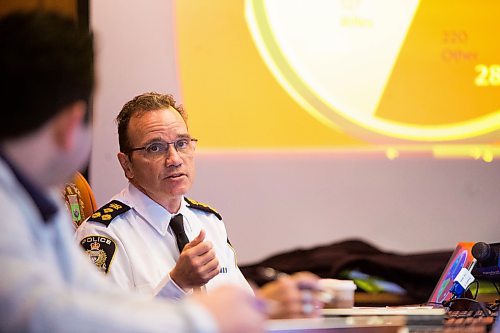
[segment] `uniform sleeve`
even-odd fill
[[[230,269],[231,275],[231,281],[235,284],[243,288],[249,292],[249,293],[254,294],[253,290],[239,268],[237,263],[236,252],[235,250],[229,242],[226,229],[224,223],[220,220],[220,233],[225,244],[224,243],[225,252],[228,258],[227,262],[228,261],[231,265]]]
[[[89,261],[94,263],[97,269],[106,274],[106,278],[113,282],[124,290],[136,290],[141,293],[146,293],[151,294],[151,290],[144,291],[137,286],[134,280],[133,268],[128,257],[126,244],[127,240],[117,236],[111,228],[103,226],[99,223],[86,221],[76,231],[75,238],[89,258]],[[167,274],[153,290],[153,296],[178,300],[193,292],[186,292],[173,281],[168,274]],[[100,250],[105,251],[106,259],[99,261],[98,256]],[[99,244],[99,250],[92,250],[92,244]],[[119,223],[119,220],[114,223]]]
[[[188,301],[171,304],[161,300],[143,297],[139,294],[126,293],[113,286],[105,284],[96,284],[96,278],[83,289],[79,286],[67,285],[53,281],[42,263],[27,262],[22,258],[9,256],[6,260],[3,251],[0,255],[3,271],[0,286],[0,320],[2,324],[2,332],[98,332],[216,332],[214,321],[204,309],[192,302]]]
[[[89,262],[94,263],[95,267],[99,271],[106,275],[106,278],[113,282],[121,288],[125,290],[135,290],[135,284],[132,268],[124,242],[120,237],[117,237],[111,229],[94,222],[84,221],[77,230],[75,234],[75,240],[86,254]],[[92,249],[93,244],[99,245],[99,249]],[[105,259],[101,258],[105,256]]]
[[[192,294],[192,288],[190,291],[186,292],[174,282],[171,278],[169,274],[159,283],[159,285],[155,288],[154,295],[160,297],[174,299],[179,300],[187,295]]]
[[[97,332],[216,332],[215,321],[205,309],[193,301],[188,300],[174,303],[125,292],[109,284],[95,270],[77,269],[81,266],[91,267],[71,240],[70,221],[65,221],[68,227],[53,225],[41,226],[35,230],[32,225],[42,222],[28,220],[26,213],[7,206],[18,204],[9,201],[7,195],[0,194],[0,202],[3,209],[0,221],[0,264],[2,272],[0,282],[0,319],[2,332],[74,332],[78,333]],[[59,260],[47,260],[54,249],[58,249]]]
[[[236,254],[234,250],[230,244],[227,244],[228,250],[227,249],[228,256],[232,259],[231,262],[232,262],[234,266],[232,268],[232,280],[236,282],[234,283],[240,286],[249,292],[249,293],[254,294],[253,290],[248,282],[242,273],[237,264],[236,258]]]

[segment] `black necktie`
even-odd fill
[[[189,240],[185,232],[183,224],[183,218],[182,214],[176,214],[170,221],[170,225],[175,235],[178,248],[180,253],[181,253],[186,244],[190,241]]]

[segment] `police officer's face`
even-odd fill
[[[144,150],[133,151],[127,156],[123,155],[119,158],[126,175],[133,184],[147,195],[157,202],[163,205],[170,201],[177,202],[190,188],[194,179],[194,158],[192,154],[177,152],[173,145],[169,145],[168,152],[155,157],[151,156]],[[188,135],[187,127],[181,115],[173,108],[147,112],[131,118],[128,127],[128,137],[132,148],[144,147],[153,142],[173,142]]]

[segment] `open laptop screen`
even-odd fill
[[[452,296],[449,289],[453,286],[453,281],[463,267],[468,267],[473,260],[474,259],[471,252],[474,242],[459,242],[457,245],[442,274],[437,284],[428,301],[430,303],[442,303],[443,301],[450,300]]]

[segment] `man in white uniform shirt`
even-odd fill
[[[90,126],[84,122],[87,104],[93,87],[93,42],[89,32],[77,29],[76,22],[48,13],[16,13],[0,19],[0,99],[2,103],[2,120],[0,124],[0,206],[2,214],[0,220],[0,332],[202,332],[253,333],[263,331],[263,318],[257,300],[238,288],[227,287],[216,291],[211,295],[196,295],[181,302],[171,302],[121,290],[108,281],[91,266],[72,239],[72,225],[69,213],[62,204],[60,186],[74,174],[87,160],[90,148]]]
[[[214,209],[185,197],[195,178],[194,155],[197,140],[188,133],[186,112],[181,106],[177,106],[172,96],[155,93],[146,93],[136,97],[125,104],[117,118],[120,149],[118,159],[129,182],[125,189],[112,198],[111,202],[100,209],[78,228],[76,237],[98,268],[104,272],[121,287],[149,294],[178,299],[200,288],[209,292],[221,284],[235,284],[252,291],[237,265],[234,251],[229,242],[222,218]],[[262,288],[259,295],[274,302],[272,317],[298,317],[318,315],[321,304],[310,290],[317,289],[317,277],[311,274],[303,273],[290,277],[285,277]]]

